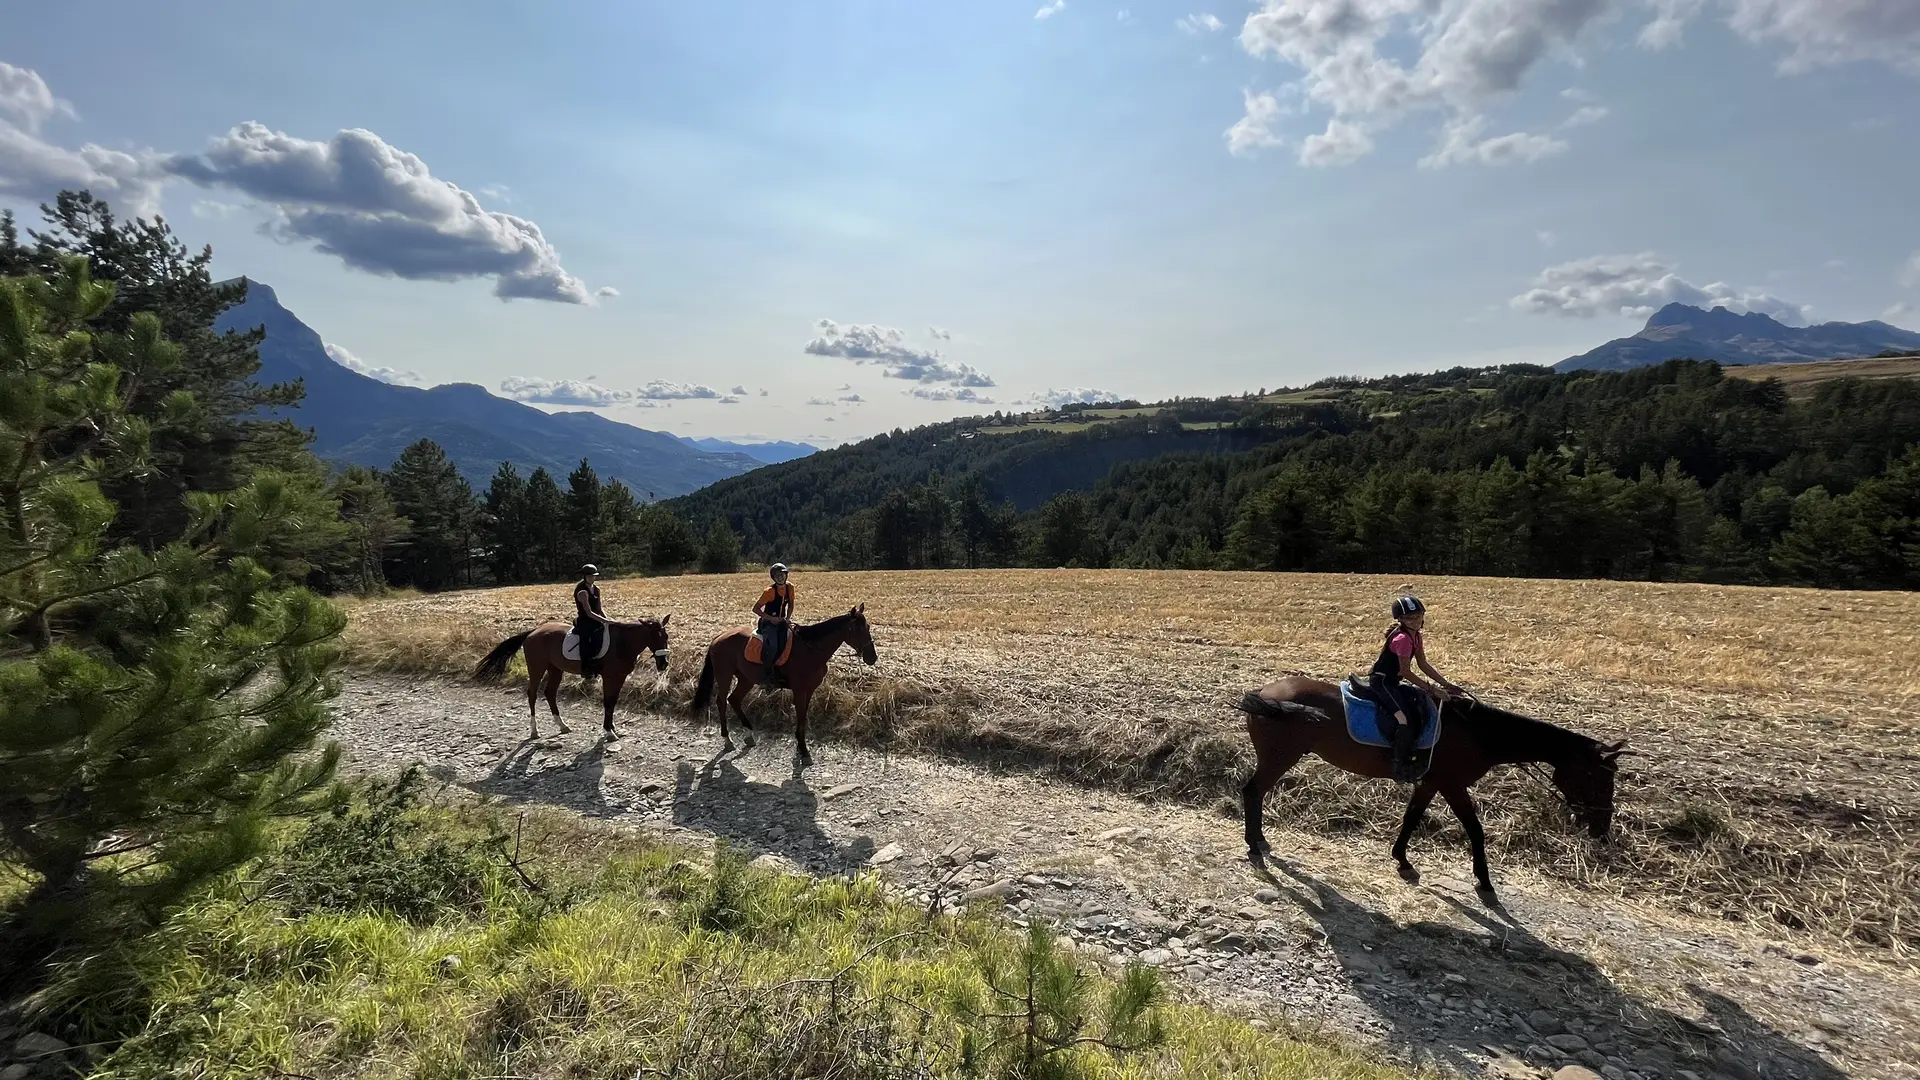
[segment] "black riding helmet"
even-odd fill
[[[1404,595],[1395,600],[1392,607],[1392,615],[1397,620],[1424,614],[1426,609],[1421,601],[1416,597],[1409,595]]]
[[[790,572],[786,564],[777,562],[770,567],[770,576],[777,576],[780,574]]]
[[[596,565],[588,563],[582,565],[579,569],[578,573],[583,577],[597,577],[600,573]]]

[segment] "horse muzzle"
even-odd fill
[[[653,649],[653,656],[658,670],[662,671],[666,671],[669,665],[669,654],[666,648]]]

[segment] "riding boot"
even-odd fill
[[[1418,778],[1414,776],[1414,747],[1418,728],[1414,722],[1397,725],[1392,751],[1393,755],[1392,778],[1398,783],[1413,783]]]

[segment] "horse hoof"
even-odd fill
[[[752,737],[748,737],[745,741],[745,749],[750,750],[756,746],[756,740]]]
[[[802,767],[810,767],[813,763],[811,754],[803,752],[797,755],[797,760]]]
[[[1249,847],[1248,860],[1253,868],[1263,871],[1267,869],[1264,854],[1259,847]]]
[[[1398,864],[1397,869],[1398,875],[1405,881],[1411,884],[1419,884],[1421,880],[1420,871],[1409,862],[1402,860]]]
[[[1482,881],[1476,885],[1476,891],[1480,898],[1489,903],[1497,902],[1497,892],[1490,881]]]
[[[735,745],[729,737],[728,739],[723,740],[723,753],[732,753],[735,749]]]

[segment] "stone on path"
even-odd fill
[[[887,864],[897,860],[903,856],[904,852],[900,844],[896,843],[889,843],[871,856],[868,861],[870,865],[878,866]]]

